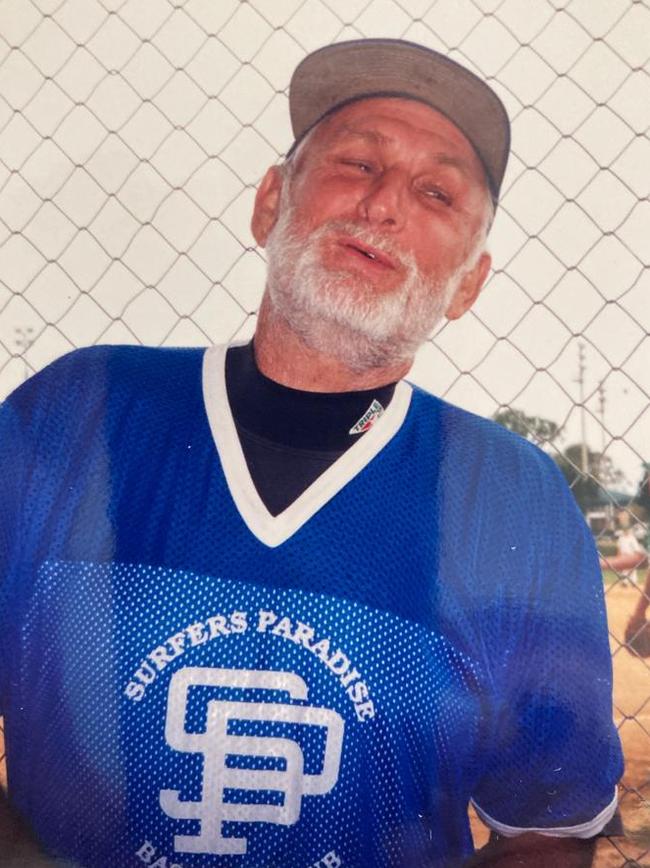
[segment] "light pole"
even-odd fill
[[[579,343],[578,347],[579,351],[579,368],[578,377],[576,381],[579,385],[580,407],[581,448],[581,472],[585,478],[588,471],[588,458],[586,438],[586,423],[584,399],[585,350],[584,343]]]
[[[604,485],[603,474],[604,455],[606,443],[605,433],[605,409],[606,401],[604,381],[600,381],[598,388],[599,408],[599,413],[601,424],[601,448],[598,466],[599,464],[598,471],[599,481]]]

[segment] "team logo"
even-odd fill
[[[187,667],[174,673],[170,682],[165,730],[166,742],[176,751],[203,755],[203,775],[200,801],[183,800],[178,790],[164,789],[160,791],[160,805],[167,815],[178,820],[199,820],[199,833],[174,835],[174,845],[177,852],[213,854],[245,854],[247,849],[247,838],[221,835],[223,822],[258,822],[291,825],[298,821],[303,797],[323,795],[331,791],[338,779],[344,727],[343,718],[335,711],[305,704],[308,697],[308,687],[299,675],[286,672]],[[186,719],[191,692],[194,687],[236,688],[255,692],[255,699],[259,700],[259,691],[273,691],[287,696],[287,701],[237,701],[214,698],[207,699],[205,731],[198,732],[186,730]],[[306,772],[303,750],[299,742],[283,735],[259,735],[277,723],[316,727],[325,733],[321,770],[317,773]],[[282,794],[282,804],[255,802],[254,794],[262,791]],[[245,722],[255,722],[249,729],[252,734],[245,734]],[[240,801],[231,800],[233,791],[239,793]]]
[[[348,433],[352,435],[363,433],[370,429],[375,423],[384,413],[384,408],[380,402],[374,399],[365,412],[350,430]]]

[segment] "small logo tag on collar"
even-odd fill
[[[366,411],[349,431],[349,435],[355,435],[363,433],[370,429],[375,423],[384,413],[384,408],[378,400],[374,399]]]

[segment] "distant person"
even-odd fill
[[[650,568],[646,574],[644,586],[626,628],[625,635],[626,648],[644,658],[650,657],[650,624],[646,616],[647,610],[650,605]]]
[[[636,583],[636,570],[648,566],[648,553],[643,547],[630,527],[626,525],[617,533],[616,538],[617,552],[612,555],[601,555],[599,559],[601,570],[609,569],[623,575],[622,585],[626,584],[625,578],[634,570]]]
[[[620,531],[617,537],[617,556],[622,559],[628,556],[638,559],[636,566],[629,568],[624,571],[624,578],[622,583],[624,586],[629,582],[635,585],[638,584],[637,566],[642,562],[642,558],[646,556],[646,552],[640,544],[632,528],[633,527],[627,526]]]

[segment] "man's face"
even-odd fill
[[[309,315],[318,319],[321,335],[328,319],[328,335],[334,327],[348,331],[342,342],[362,339],[375,347],[375,363],[392,354],[409,358],[442,314],[458,317],[473,301],[489,268],[489,256],[479,256],[486,214],[487,197],[482,168],[469,142],[449,120],[420,102],[397,99],[371,99],[347,106],[319,125],[300,152],[282,194],[271,209],[264,207],[274,196],[264,194],[265,186],[273,188],[273,176],[264,180],[258,200],[253,224],[259,243],[269,242],[269,293],[282,312],[307,340]]]
[[[330,220],[351,220],[378,230],[389,245],[406,254],[413,254],[424,276],[443,277],[460,267],[471,250],[485,213],[485,184],[483,171],[475,152],[463,134],[444,116],[425,105],[412,100],[392,99],[371,99],[348,105],[320,124],[299,160],[292,199],[295,209],[295,223],[304,238]],[[399,280],[399,266],[395,267],[389,257],[370,260],[335,233],[323,246],[324,264],[372,277],[379,291],[387,290]]]

